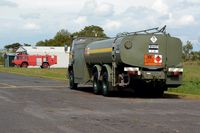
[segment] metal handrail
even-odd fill
[[[130,35],[134,35],[140,33],[145,33],[150,34],[161,33],[166,34],[166,25],[160,29],[159,28],[159,27],[149,29],[143,30],[132,32],[125,32],[117,34],[116,37],[117,38]],[[152,31],[154,32],[149,32]]]

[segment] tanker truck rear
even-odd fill
[[[105,96],[107,96],[111,93],[109,92],[121,90],[128,88],[133,90],[137,93],[150,93],[159,96],[163,95],[164,91],[169,87],[177,87],[181,85],[182,81],[182,77],[183,69],[181,60],[182,54],[182,44],[180,39],[171,36],[165,32],[165,26],[161,29],[155,28],[136,32],[119,34],[114,38],[105,38],[83,37],[76,38],[73,42],[73,45],[71,51],[71,57],[70,62],[68,70],[70,89],[76,89],[78,84],[82,84],[93,83],[93,92],[96,94],[102,93]]]

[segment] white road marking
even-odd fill
[[[16,86],[17,88],[21,88],[19,87],[24,88],[31,88],[35,87],[40,88],[52,88],[56,87],[57,88],[62,88],[67,86]]]
[[[0,83],[0,88],[2,88],[1,85],[3,85],[5,87],[10,87],[15,88],[16,86],[4,83]]]
[[[64,88],[68,86],[16,86],[4,83],[0,83],[0,88]],[[2,85],[4,86],[1,86]]]

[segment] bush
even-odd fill
[[[0,65],[3,65],[4,63],[4,59],[2,55],[0,53]]]

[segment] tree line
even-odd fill
[[[90,25],[92,26],[87,26],[83,29],[77,32],[71,33],[67,30],[63,29],[57,32],[55,36],[51,39],[42,40],[36,43],[36,46],[63,46],[68,45],[66,46],[71,46],[73,38],[73,37],[77,36],[78,37],[107,37],[107,36],[104,32],[103,28],[102,28],[98,26]],[[29,44],[23,44],[23,45],[19,43],[12,43],[14,44],[5,45],[4,48],[9,51],[10,50],[14,52],[21,46],[32,46]]]
[[[65,46],[63,45],[71,46],[73,39],[73,37],[77,36],[80,37],[107,37],[107,36],[104,32],[103,28],[100,28],[102,27],[91,25],[93,26],[86,26],[85,28],[78,32],[71,33],[66,30],[63,29],[56,33],[56,34],[53,39],[46,40],[44,41],[40,41],[36,43],[36,46]]]
[[[187,40],[186,45],[183,46],[183,48],[182,53],[183,51],[182,57],[184,61],[200,61],[200,51],[193,51],[193,46],[191,42],[192,41],[188,41]]]

